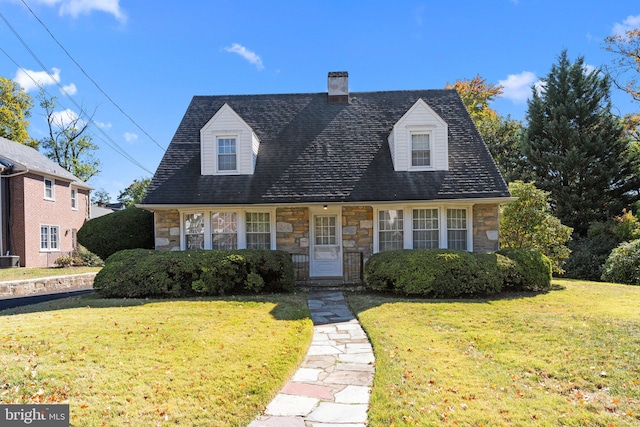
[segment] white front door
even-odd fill
[[[342,271],[341,230],[341,220],[340,213],[327,213],[323,211],[318,213],[312,213],[311,218],[311,228],[312,232],[311,241],[311,258],[310,275],[313,277],[342,277]]]

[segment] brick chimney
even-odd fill
[[[334,104],[345,104],[349,103],[348,78],[348,72],[328,72],[328,102]]]

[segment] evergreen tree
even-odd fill
[[[540,94],[533,90],[533,98],[528,103],[527,119],[529,126],[523,141],[523,152],[532,167],[536,186],[541,189],[549,192],[555,215],[565,224],[573,228],[578,235],[585,236],[590,224],[596,221],[603,222],[615,216],[638,200],[639,180],[634,173],[637,169],[637,158],[630,149],[629,139],[625,134],[622,121],[611,112],[610,81],[596,70],[589,70],[585,67],[584,58],[580,57],[571,64],[564,50],[543,82]]]

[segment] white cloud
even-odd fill
[[[67,108],[66,110],[54,112],[52,114],[52,123],[56,126],[62,128],[69,126],[71,124],[76,123],[76,127],[80,127],[84,125],[84,123],[78,116],[75,112]]]
[[[75,84],[73,83],[71,83],[71,84],[63,86],[62,91],[63,94],[74,95],[77,93],[77,88]]]
[[[510,100],[516,103],[523,103],[531,96],[531,86],[534,85],[538,88],[539,86],[539,82],[534,72],[525,71],[519,74],[512,74],[508,76],[506,80],[499,80],[499,84],[504,87],[502,97]]]
[[[137,141],[139,137],[137,134],[128,132],[125,132],[124,137],[126,142],[132,143],[133,142]]]
[[[231,47],[225,47],[224,49],[225,51],[238,54],[252,64],[256,66],[258,70],[264,69],[264,66],[262,60],[259,55],[254,52],[249,50],[245,47],[237,43],[233,43]]]
[[[623,35],[626,31],[636,29],[640,27],[640,15],[634,16],[630,15],[621,23],[615,23],[613,27],[613,35]]]
[[[71,15],[74,19],[83,14],[87,15],[94,11],[99,11],[113,15],[116,19],[123,22],[127,19],[126,15],[119,4],[120,0],[35,0],[39,3],[52,7],[59,7],[58,11],[60,16]]]
[[[53,75],[43,71],[38,71],[19,69],[16,73],[14,80],[17,83],[27,92],[37,88],[56,84],[60,82],[60,70],[56,68],[52,68]]]
[[[95,125],[102,129],[110,129],[112,126],[112,124],[110,123],[101,122],[97,121],[94,121]]]

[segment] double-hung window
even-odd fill
[[[236,138],[228,137],[221,137],[217,139],[217,153],[218,171],[225,172],[237,171],[236,146]]]
[[[427,167],[431,166],[430,133],[411,133],[411,162],[412,167]]]
[[[413,209],[413,249],[435,249],[439,248],[439,237],[438,214],[438,208],[431,208],[427,209]]]
[[[378,222],[379,250],[380,252],[399,249],[402,249],[404,245],[404,234],[403,229],[404,225],[403,220],[403,210],[399,209],[395,210],[382,210],[378,211]]]
[[[40,249],[43,251],[55,251],[59,250],[59,226],[41,225],[40,230]]]
[[[212,212],[211,217],[212,245],[212,249],[238,249],[238,235],[237,212]]]
[[[188,249],[204,249],[204,220],[205,218],[204,213],[189,213],[184,215],[184,226],[185,248]]]
[[[467,250],[468,233],[467,224],[467,209],[447,209],[447,247],[450,249]]]
[[[45,178],[44,179],[44,198],[47,200],[55,200],[55,183],[53,179]]]
[[[249,249],[271,249],[271,231],[270,214],[262,212],[246,212],[246,247]]]
[[[77,210],[78,209],[77,204],[77,190],[75,189],[71,189],[71,207],[73,210]]]

